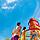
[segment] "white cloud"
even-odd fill
[[[7,9],[8,7],[6,3],[5,3],[0,7],[3,9]]]
[[[6,0],[7,3],[11,3],[17,1],[15,0]]]
[[[9,3],[13,4],[11,3],[17,1],[15,0],[6,0],[6,1],[1,7],[1,9],[14,9],[16,7],[16,3],[14,3],[14,5],[12,7],[8,5],[11,5]]]
[[[7,6],[3,6],[0,8],[4,9],[8,9],[8,7]]]
[[[7,6],[7,4],[5,4],[0,8],[5,9],[14,9],[16,5],[16,3],[11,7]]]

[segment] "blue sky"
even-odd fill
[[[13,28],[17,27],[16,26],[16,23],[19,22],[21,22],[22,27],[26,26],[28,30],[28,21],[31,17],[35,17],[40,23],[40,7],[39,3],[40,5],[40,0],[0,0],[0,36],[1,40],[5,39],[5,37],[9,37],[10,39]],[[39,19],[38,17],[39,15]]]

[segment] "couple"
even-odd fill
[[[16,29],[12,32],[12,36],[11,40],[23,40],[21,39],[25,40],[24,33],[24,29],[25,31],[26,27],[23,28],[22,34],[20,32],[22,28],[20,24],[20,22],[18,22],[17,25]],[[22,35],[22,38],[20,38],[21,36]]]

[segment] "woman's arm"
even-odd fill
[[[11,33],[14,34],[17,32],[17,29],[16,29]]]

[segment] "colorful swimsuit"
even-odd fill
[[[18,40],[19,36],[17,35],[15,35],[15,36],[10,39],[12,40]]]
[[[37,35],[36,34],[32,34],[32,35],[33,40]]]

